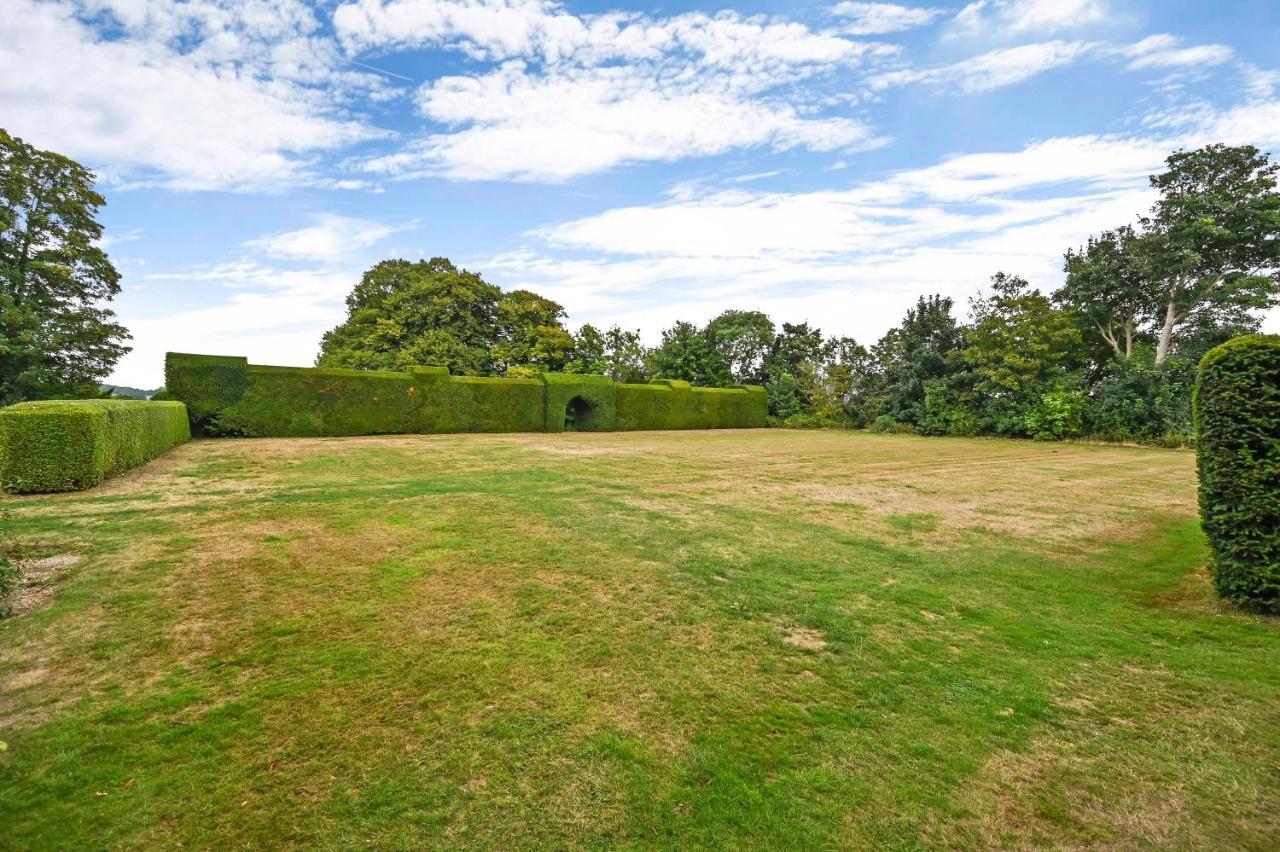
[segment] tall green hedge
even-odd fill
[[[577,430],[735,428],[764,426],[766,408],[763,390],[758,388],[703,389],[679,381],[635,386],[617,385],[606,376],[547,373],[534,378],[485,378],[451,375],[443,367],[415,367],[406,372],[252,366],[243,358],[170,353],[166,359],[166,387],[173,397],[187,402],[196,434],[232,436],[324,436],[400,433],[563,431],[569,412]]]
[[[1236,338],[1210,351],[1201,362],[1194,400],[1202,524],[1212,549],[1212,576],[1220,594],[1251,610],[1280,613],[1280,337],[1256,335]]]
[[[77,490],[93,486],[104,479],[141,464],[190,438],[187,409],[181,402],[155,402],[131,400],[32,401],[0,409],[0,485],[17,492],[44,492]]]
[[[648,385],[620,384],[616,385],[617,403],[617,430],[670,430],[736,428],[757,428],[765,426],[767,403],[764,389],[756,386],[741,386],[733,388],[694,388],[686,381],[656,380]]]
[[[563,432],[566,425],[566,417],[572,405],[574,431],[613,431],[616,427],[616,385],[608,376],[599,375],[559,374],[549,373],[541,376],[546,386],[545,407],[546,415],[545,432]]]

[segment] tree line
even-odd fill
[[[461,374],[522,375],[538,371],[602,373],[624,382],[673,377],[708,386],[759,384],[767,389],[771,417],[780,425],[861,428],[963,436],[988,434],[1049,439],[1090,436],[1105,440],[1181,444],[1191,435],[1191,393],[1200,356],[1220,342],[1258,329],[1260,310],[1276,305],[1280,287],[1280,197],[1276,164],[1254,147],[1213,145],[1169,156],[1166,171],[1150,178],[1157,200],[1149,213],[1065,251],[1063,286],[1046,294],[1015,274],[997,272],[960,320],[952,298],[922,295],[896,326],[868,348],[848,337],[829,336],[806,323],[777,325],[759,310],[727,310],[703,325],[678,320],[652,349],[643,345],[638,331],[585,325],[571,334],[561,305],[527,290],[504,292],[441,258],[418,262],[386,260],[369,271],[347,300],[348,320],[324,336],[318,365],[394,369],[416,364],[442,364]]]
[[[438,364],[465,375],[526,375],[540,371],[606,374],[623,383],[670,377],[708,386],[763,384],[774,423],[790,426],[843,427],[953,435],[989,434],[1050,439],[1080,436],[1150,443],[1182,443],[1191,433],[1190,400],[1197,362],[1206,350],[1231,337],[1258,330],[1260,311],[1276,305],[1280,294],[1280,167],[1255,147],[1214,145],[1170,155],[1166,170],[1149,181],[1157,200],[1148,212],[1065,251],[1063,286],[1046,294],[1015,274],[998,271],[961,317],[951,298],[922,295],[895,326],[869,347],[805,324],[777,323],[757,310],[727,310],[703,325],[680,320],[663,331],[657,346],[645,347],[638,330],[587,325],[570,332],[562,305],[527,290],[505,291],[444,259],[382,261],[367,271],[346,299],[347,319],[323,336],[316,364],[374,370]],[[119,291],[119,275],[99,243],[103,231],[95,216],[105,199],[93,189],[93,174],[67,157],[35,149],[0,129],[0,405],[32,399],[99,395],[101,381],[125,352],[129,335],[106,306]]]

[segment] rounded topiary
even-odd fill
[[[1213,554],[1211,570],[1218,593],[1254,611],[1280,613],[1280,336],[1254,335],[1236,338],[1210,351],[1201,362],[1194,400],[1201,517]]]

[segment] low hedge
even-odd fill
[[[1248,609],[1280,614],[1280,336],[1256,335],[1236,338],[1210,351],[1202,360],[1193,400],[1199,479],[1199,496],[1202,524],[1212,550],[1211,571],[1218,593]]]
[[[93,400],[28,402],[0,409],[0,483],[8,490],[20,492],[72,491],[90,487],[111,476],[141,464],[190,438],[187,409],[181,402],[97,399]]]

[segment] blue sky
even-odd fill
[[[165,350],[242,354],[259,363],[309,365],[323,331],[342,320],[344,295],[379,258],[445,255],[505,288],[528,287],[564,303],[573,327],[585,322],[639,328],[651,342],[674,319],[704,321],[725,308],[764,309],[778,321],[805,321],[870,344],[922,293],[944,292],[962,305],[998,270],[1020,273],[1044,289],[1058,286],[1062,251],[1101,229],[1130,222],[1151,204],[1145,181],[1172,149],[1220,141],[1280,150],[1280,18],[1274,0],[990,0],[920,3],[588,3],[511,0],[363,0],[314,3],[128,0],[0,1],[0,125],[37,146],[72,155],[96,169],[105,195],[106,247],[124,276],[117,311],[136,339],[112,380],[134,386],[158,386]]]

